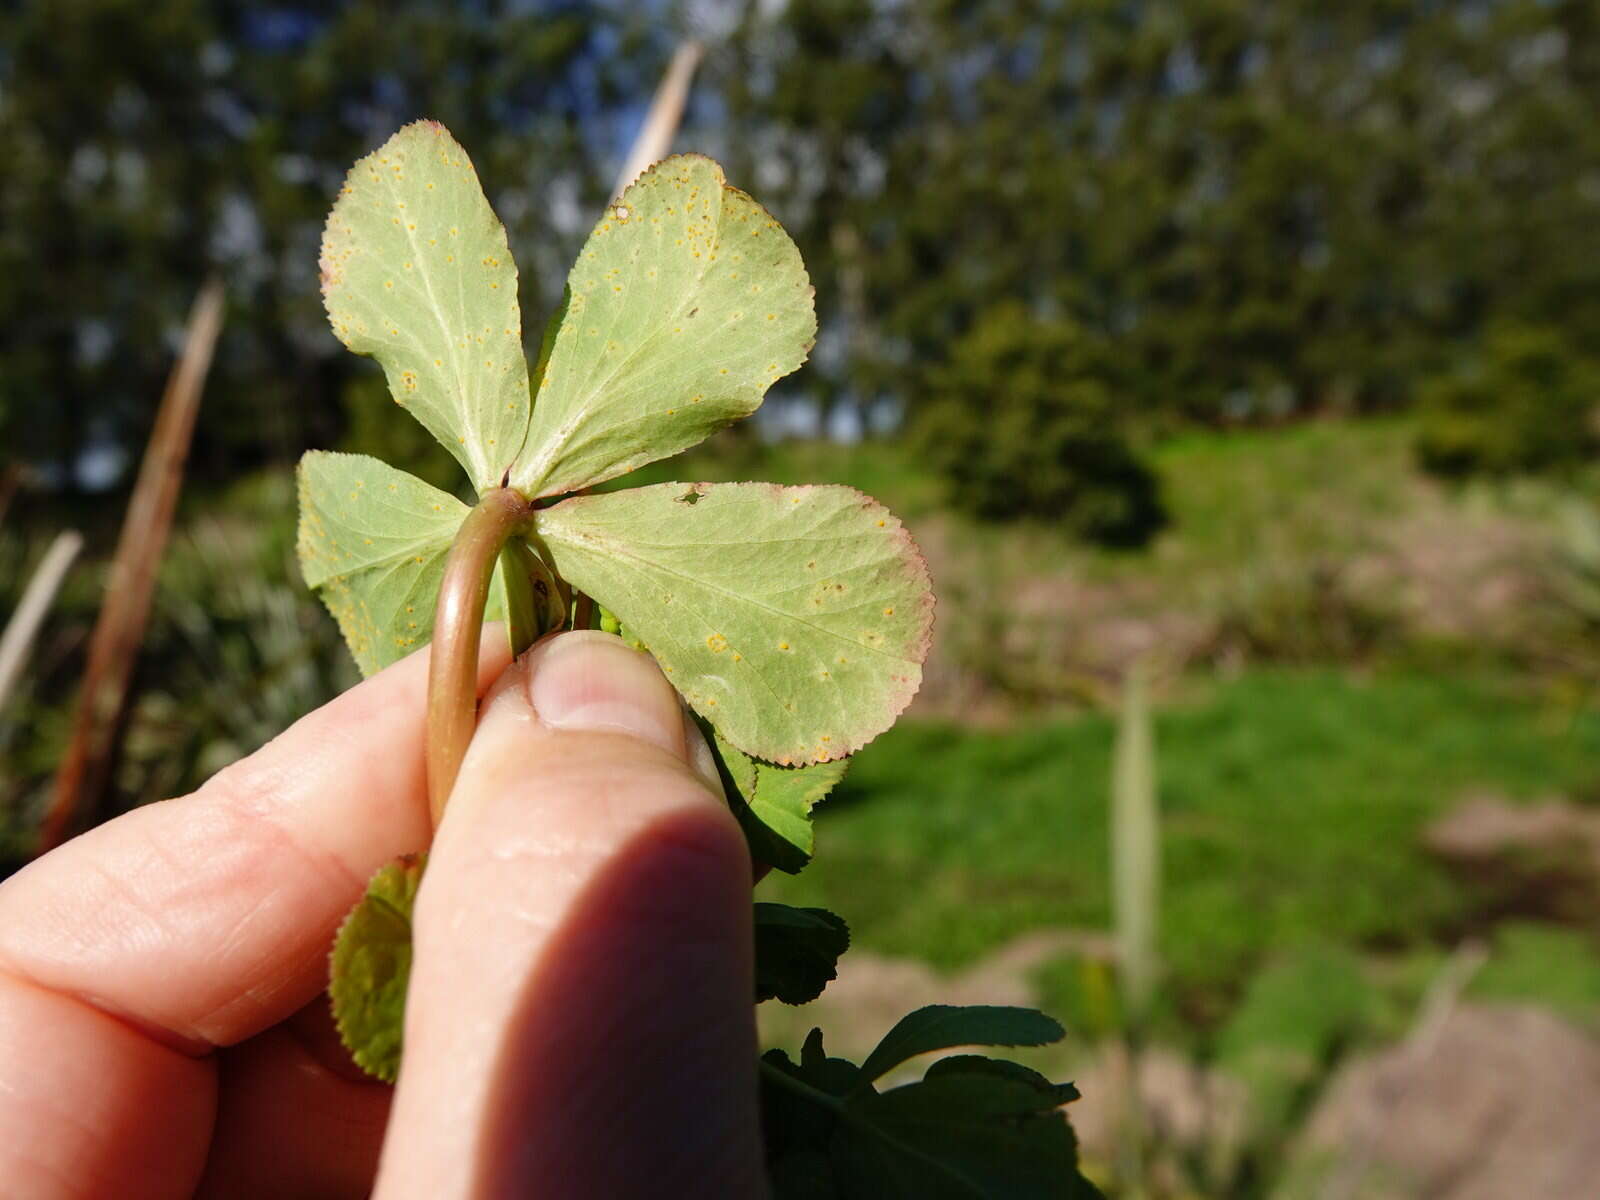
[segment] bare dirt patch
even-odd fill
[[[1483,898],[1480,919],[1486,921],[1511,916],[1558,920],[1587,925],[1600,908],[1600,812],[1555,799],[1533,804],[1517,804],[1495,796],[1483,795],[1470,798],[1429,826],[1422,837],[1425,848],[1459,876],[1469,881]]]
[[[1454,1011],[1426,1047],[1406,1043],[1350,1062],[1336,1075],[1313,1114],[1304,1136],[1302,1186],[1292,1194],[1353,1200],[1428,1197],[1432,1200],[1565,1200],[1592,1195],[1600,1172],[1600,1139],[1595,1136],[1596,1113],[1600,1113],[1600,1041],[1542,1009],[1524,1006],[1464,1006]]]

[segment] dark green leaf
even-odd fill
[[[1062,1027],[1050,1017],[1033,1009],[998,1006],[954,1006],[934,1005],[919,1009],[907,1015],[887,1034],[862,1065],[862,1072],[867,1079],[875,1079],[911,1057],[931,1051],[969,1045],[1036,1046],[1058,1041],[1064,1034]]]
[[[1025,1080],[987,1072],[949,1073],[880,1094],[869,1090],[850,1098],[835,1136],[834,1155],[838,1175],[849,1179],[852,1194],[958,1200],[1051,1200],[1099,1195],[1078,1171],[1075,1138],[1064,1116],[1053,1110],[1052,1097]]]
[[[828,1058],[822,1048],[820,1030],[814,1029],[806,1040],[799,1063],[794,1063],[782,1049],[769,1050],[763,1057],[761,1099],[763,1127],[769,1163],[802,1149],[825,1150],[831,1138],[844,1097],[861,1083],[858,1067],[844,1059]]]
[[[804,1004],[816,998],[836,975],[837,960],[849,946],[849,930],[842,918],[822,908],[796,908],[780,904],[760,902],[755,904],[756,1001],[776,998],[787,1004]]]
[[[806,1079],[806,1072],[780,1048],[766,1052],[761,1061],[765,1069],[761,1078],[760,1102],[765,1146],[769,1164],[799,1150],[825,1148],[837,1118],[834,1106],[773,1080],[774,1075],[807,1083],[814,1088],[816,1084]]]
[[[712,723],[696,714],[695,719],[717,759],[720,774],[730,803],[737,813],[748,809],[750,801],[754,796],[757,780],[757,761],[738,750],[719,736]],[[747,839],[751,835],[747,829]],[[753,849],[755,842],[751,839]]]
[[[1018,1063],[976,1055],[955,1055],[942,1058],[931,1064],[924,1077],[927,1081],[950,1075],[986,1074],[1027,1083],[1048,1097],[1049,1103],[1044,1107],[1054,1107],[1080,1098],[1080,1094],[1072,1083],[1053,1084],[1042,1074]]]
[[[823,1036],[820,1028],[813,1028],[803,1043],[801,1065],[804,1079],[823,1091],[841,1097],[856,1089],[864,1081],[857,1066],[847,1060],[828,1056],[823,1047]]]
[[[775,1200],[838,1200],[841,1194],[835,1181],[832,1163],[825,1150],[805,1149],[786,1155],[772,1164],[770,1170],[770,1183]]]
[[[337,1030],[358,1065],[383,1081],[394,1081],[400,1060],[406,993],[412,957],[411,918],[414,899],[426,862],[426,855],[403,856],[377,871],[366,892],[346,918],[337,935],[331,959],[329,992]]]
[[[763,1121],[774,1192],[780,1200],[810,1200],[835,1196],[873,1200],[1054,1200],[1091,1200],[1100,1194],[1078,1171],[1075,1137],[1058,1106],[1078,1094],[1071,1084],[1056,1084],[1018,1064],[974,1056],[959,1056],[937,1062],[922,1081],[879,1094],[856,1067],[825,1055],[820,1030],[811,1031],[797,1066],[778,1050],[763,1059]]]

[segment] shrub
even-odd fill
[[[1128,441],[1115,397],[1105,349],[1071,321],[1037,319],[1017,302],[991,308],[953,347],[946,362],[930,373],[927,397],[916,415],[916,441],[931,465],[946,477],[959,506],[994,521],[1031,517],[1057,521],[1084,538],[1113,546],[1140,546],[1167,522],[1155,476]]]
[[[1600,373],[1594,364],[1575,353],[1556,330],[1510,325],[1491,330],[1478,356],[1460,368],[1433,377],[1420,386],[1418,399],[1424,417],[1416,446],[1419,462],[1431,473],[1450,478],[1549,471],[1575,466],[1591,456],[1597,447],[1593,416],[1600,389]]]

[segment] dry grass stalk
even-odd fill
[[[613,198],[617,197],[649,167],[667,156],[681,120],[691,82],[703,54],[702,44],[692,40],[679,43],[658,87],[643,125],[618,176],[613,191]]]
[[[1133,664],[1125,679],[1113,763],[1111,818],[1114,920],[1126,1039],[1123,1049],[1127,1103],[1119,1149],[1119,1184],[1128,1197],[1143,1197],[1146,1186],[1145,1158],[1146,1118],[1140,1090],[1140,1065],[1144,1028],[1156,984],[1160,861],[1154,741],[1146,693],[1147,663],[1141,659]]]
[[[204,284],[191,311],[184,344],[167,384],[122,527],[107,584],[106,597],[91,637],[83,682],[79,692],[68,749],[58,769],[51,801],[41,825],[38,849],[41,854],[57,845],[92,818],[110,774],[132,674],[142,640],[187,458],[203,386],[221,326],[224,294],[220,282],[214,279]]]
[[[82,536],[74,529],[58,533],[33,573],[0,638],[0,712],[4,709],[21,674],[29,652],[52,602],[70,567],[83,545]]]
[[[1123,706],[1117,732],[1112,789],[1112,852],[1116,932],[1125,1010],[1131,1023],[1138,1024],[1147,1016],[1157,973],[1156,941],[1159,900],[1159,836],[1153,739],[1146,695],[1146,666],[1136,662],[1125,680]]]

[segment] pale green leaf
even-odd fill
[[[930,1005],[910,1013],[894,1026],[862,1064],[864,1078],[875,1079],[910,1058],[931,1051],[969,1045],[1034,1046],[1049,1044],[1064,1036],[1064,1030],[1055,1020],[1033,1009],[1005,1006],[960,1006]]]
[[[850,760],[841,759],[799,767],[783,767],[753,759],[716,734],[712,742],[724,771],[725,789],[756,860],[788,873],[798,873],[809,861],[815,844],[810,810],[843,778]]]
[[[365,894],[346,918],[337,934],[331,958],[329,992],[335,1023],[343,1043],[361,1068],[390,1083],[395,1079],[401,1055],[405,1003],[412,957],[412,909],[427,855],[407,855],[381,868],[371,880]]]
[[[424,121],[408,125],[351,169],[323,233],[320,263],[325,305],[336,336],[354,352],[374,356],[383,367],[392,393],[462,464],[478,490],[497,485],[522,446],[530,411],[528,372],[522,344],[516,273],[504,230],[488,204],[467,154],[438,122]]]
[[[468,510],[459,500],[371,457],[313,450],[301,459],[298,476],[300,506],[298,548],[302,574],[334,615],[363,675],[369,675],[430,641],[434,608],[447,550]]]
[[[683,696],[736,747],[768,762],[790,765],[843,758],[887,728],[915,694],[930,641],[933,603],[925,562],[899,521],[876,501],[850,488],[835,486],[780,487],[768,484],[668,484],[570,499],[537,514],[536,531],[563,578],[610,609],[651,652]]]
[[[575,491],[694,445],[717,429],[756,410],[770,384],[802,365],[817,330],[810,284],[796,247],[776,221],[746,194],[726,185],[719,165],[698,155],[668,158],[642,175],[600,219],[569,275],[567,309],[543,376],[525,449],[512,472],[512,484],[533,498]]]
[[[333,614],[363,675],[370,675],[430,642],[438,591],[450,545],[469,510],[461,501],[371,457],[313,450],[302,457],[299,472],[300,513],[298,545],[302,574]],[[495,567],[484,621],[506,621],[513,652],[519,652],[558,621],[564,606],[552,590],[553,580],[527,547],[511,544]],[[507,562],[522,562],[521,580],[506,573]],[[513,613],[534,623],[525,629],[509,618]],[[514,585],[520,602],[507,603]]]

